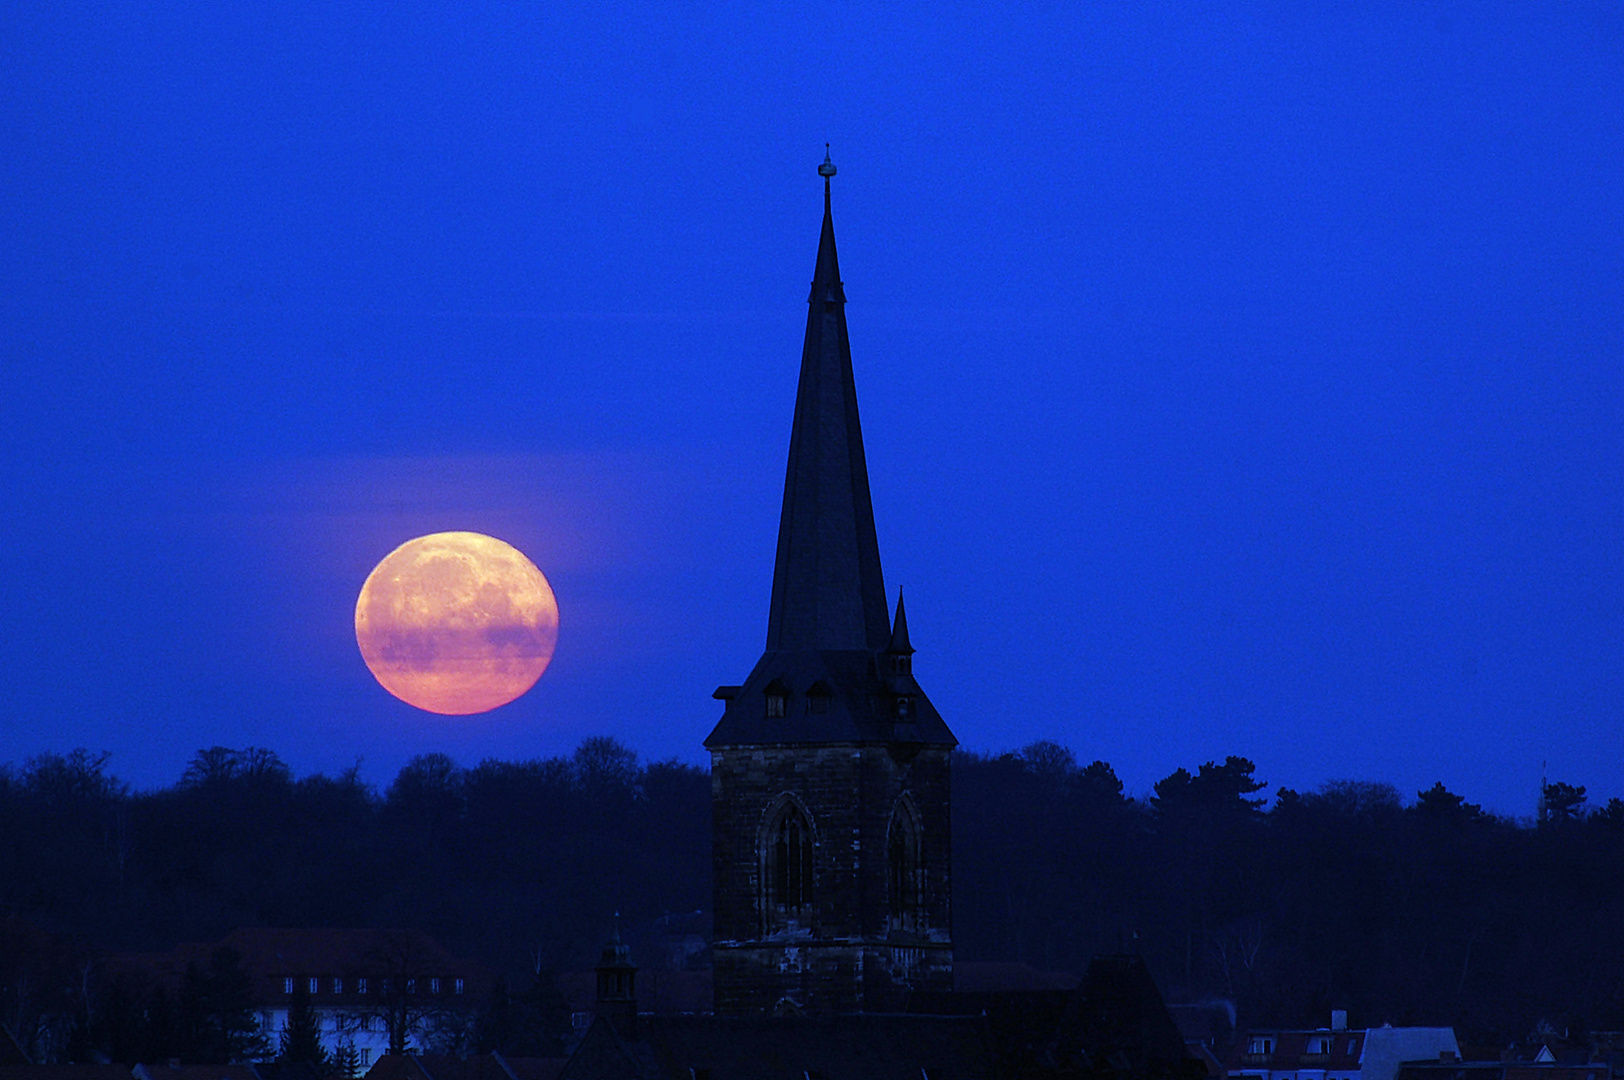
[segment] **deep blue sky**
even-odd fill
[[[352,765],[386,781],[410,754],[442,749],[463,762],[563,753],[594,732],[693,762],[719,710],[709,691],[744,678],[761,651],[790,413],[822,198],[813,168],[833,142],[837,230],[887,585],[906,587],[920,679],[967,747],[991,751],[1049,737],[1114,764],[1136,794],[1176,768],[1241,753],[1275,786],[1375,778],[1411,794],[1436,780],[1508,814],[1531,812],[1541,767],[1602,797],[1624,794],[1624,19],[1617,4],[1061,4],[1051,5],[12,4],[0,35],[1,672],[0,762],[87,745],[140,787],[170,783],[199,746],[267,744],[303,773]],[[482,718],[433,718],[392,700],[368,676],[352,640],[353,600],[368,570],[398,542],[440,528],[488,531],[524,549],[555,584],[563,622],[555,664],[527,698]]]

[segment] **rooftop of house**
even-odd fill
[[[852,1014],[790,1017],[651,1016],[639,1020],[636,1038],[622,1038],[608,1021],[598,1018],[561,1074],[560,1080],[614,1076],[725,1080],[745,1076],[755,1080],[799,1080],[861,1076],[869,1080],[920,1080],[922,1074],[933,1080],[964,1080],[995,1075],[995,1052],[986,1020],[982,1017]]]
[[[494,1053],[464,1057],[449,1055],[383,1055],[365,1075],[365,1080],[556,1080],[567,1059],[557,1058],[516,1057]]]
[[[241,928],[214,943],[184,942],[170,952],[121,954],[110,959],[114,971],[140,971],[171,989],[178,988],[191,964],[206,970],[216,950],[223,947],[234,951],[253,981],[256,1001],[262,1006],[284,1004],[290,999],[290,980],[317,981],[310,998],[313,1005],[359,1004],[384,992],[383,979],[411,982],[411,993],[455,995],[461,979],[463,995],[482,994],[491,977],[482,968],[456,957],[424,932],[407,929]]]

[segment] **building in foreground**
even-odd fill
[[[1238,1041],[1225,1067],[1229,1080],[1395,1080],[1406,1061],[1457,1061],[1460,1051],[1452,1027],[1384,1027],[1368,1029],[1348,1029],[1345,1011],[1335,1010],[1329,1027],[1312,1030],[1290,1029],[1249,1029]]]
[[[421,1052],[433,1049],[458,1029],[489,992],[490,978],[481,968],[455,957],[426,934],[413,930],[355,929],[242,928],[213,944],[186,943],[169,953],[128,955],[115,959],[116,967],[178,990],[189,966],[206,968],[216,950],[229,949],[250,979],[254,1013],[273,1051],[287,1026],[289,1010],[296,997],[305,997],[320,1027],[323,1047],[331,1055],[347,1044],[355,1048],[361,1067],[369,1067],[393,1048]]]

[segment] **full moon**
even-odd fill
[[[355,610],[356,638],[364,661],[378,682],[392,695],[420,709],[444,715],[466,715],[492,710],[527,693],[548,666],[557,642],[558,612],[555,596],[544,575],[524,554],[501,540],[474,532],[441,532],[409,540],[387,555],[365,580]]]

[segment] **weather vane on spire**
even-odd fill
[[[826,155],[824,161],[818,167],[818,174],[824,178],[827,184],[830,178],[836,175],[837,170],[829,155],[829,144],[826,142]]]

